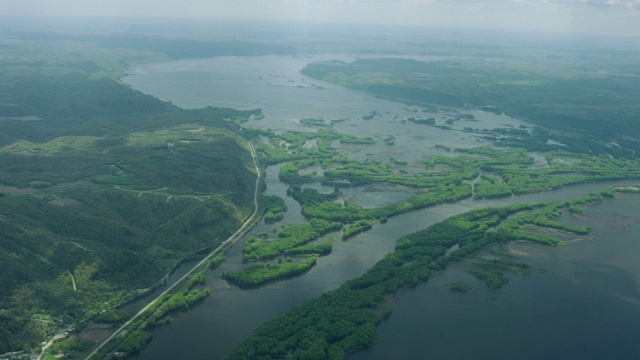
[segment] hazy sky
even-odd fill
[[[328,22],[433,25],[518,29],[564,30],[568,31],[623,34],[640,36],[640,0],[0,0],[0,16],[29,15],[116,16],[139,17],[160,17],[246,19]]]

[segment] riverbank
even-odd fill
[[[262,172],[254,146],[251,142],[247,141],[247,145],[251,153],[256,173],[254,193],[254,210],[250,217],[227,239],[212,251],[203,259],[174,283],[154,299],[103,341],[87,355],[86,359],[101,359],[109,353],[99,354],[102,348],[106,345],[130,325],[146,314],[146,311],[152,307],[166,295],[171,293],[175,289],[184,281],[201,269],[208,267],[210,260],[215,256],[224,252],[224,250],[240,239],[255,223],[260,212],[260,208],[258,200],[259,196],[262,176]],[[131,330],[137,330],[137,326]],[[115,348],[116,344],[110,348]],[[142,350],[138,348],[136,351]]]

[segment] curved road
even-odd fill
[[[91,352],[84,360],[87,360],[94,356],[100,349],[140,316],[157,301],[165,295],[171,292],[177,287],[188,277],[204,265],[225,246],[230,243],[237,241],[239,237],[255,219],[258,214],[258,198],[260,183],[261,172],[256,152],[252,143],[245,139],[250,148],[251,153],[257,175],[254,193],[254,210],[250,217],[245,221],[239,229],[210,253],[201,261],[154,299],[150,302],[130,319],[114,332]],[[41,354],[38,359],[43,355]]]

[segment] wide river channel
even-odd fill
[[[640,359],[640,264],[637,260],[640,252],[638,205],[640,197],[628,195],[608,200],[589,209],[584,216],[563,215],[561,222],[592,225],[593,231],[589,236],[563,247],[545,247],[524,243],[510,244],[509,248],[522,261],[546,271],[527,276],[511,275],[511,281],[501,289],[491,291],[471,275],[453,267],[428,281],[395,297],[391,316],[378,326],[378,342],[371,348],[352,354],[355,359]],[[335,86],[303,76],[298,71],[310,62],[330,59],[355,60],[342,54],[304,57],[280,56],[248,57],[224,57],[200,60],[183,60],[143,65],[132,69],[124,81],[138,90],[185,108],[198,108],[212,106],[263,110],[265,119],[250,121],[243,126],[282,130],[315,131],[300,124],[300,118],[348,119],[334,125],[336,131],[375,138],[376,146],[339,146],[348,156],[358,159],[376,159],[388,163],[391,157],[407,164],[406,171],[420,171],[424,157],[433,154],[447,154],[435,146],[468,147],[487,145],[479,136],[458,130],[468,127],[482,129],[531,126],[517,119],[476,110],[440,108],[435,111],[377,98],[372,95]],[[436,222],[471,209],[521,202],[570,199],[601,190],[609,182],[577,185],[558,190],[493,200],[467,200],[399,215],[365,233],[344,241],[337,241],[331,254],[319,259],[316,266],[304,275],[251,290],[244,290],[228,285],[221,277],[222,272],[242,270],[241,241],[226,253],[227,260],[219,269],[206,271],[206,287],[211,290],[211,296],[187,312],[174,314],[171,324],[154,331],[152,343],[136,357],[143,359],[221,359],[260,324],[312,297],[336,288],[346,281],[360,275],[393,249],[398,237],[424,228]],[[343,189],[343,195],[366,207],[375,207],[399,201],[412,195],[411,189],[381,184],[372,187]],[[304,221],[298,204],[286,195],[287,185],[278,181],[278,166],[268,167],[266,194],[280,195],[289,208],[283,221],[272,225],[260,224],[252,230],[253,234]],[[433,117],[440,124],[458,114],[472,114],[476,121],[456,121],[449,131],[401,121],[409,117]],[[467,294],[451,292],[448,284],[462,280],[473,289]],[[396,136],[395,146],[384,145],[382,140],[389,135]],[[544,157],[538,156],[536,166],[545,166]],[[370,120],[363,120],[364,115],[377,114]],[[310,185],[322,190],[333,190],[319,185]]]

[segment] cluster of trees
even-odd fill
[[[389,183],[429,190],[441,191],[443,183],[450,189],[457,187],[450,195],[449,201],[470,196],[481,198],[499,197],[547,190],[581,182],[633,178],[640,177],[640,167],[637,161],[622,156],[611,159],[611,153],[597,153],[596,156],[583,154],[572,147],[558,151],[544,153],[548,164],[544,166],[535,166],[534,158],[524,148],[509,150],[498,150],[488,147],[456,150],[462,154],[454,157],[432,155],[425,160],[427,171],[416,174],[410,174],[401,171],[397,173],[389,166],[373,160],[351,160],[339,155],[331,156],[335,151],[329,148],[326,152],[320,150],[322,141],[318,141],[319,149],[303,149],[307,157],[282,164],[279,179],[290,184],[300,184],[317,181],[338,186],[358,186],[376,183]],[[334,133],[325,131],[323,135],[280,134],[271,138],[298,147],[312,136],[327,139],[335,137]],[[340,210],[333,204],[324,204],[335,214],[333,219],[349,222],[344,210]],[[301,170],[310,166],[321,166],[324,171],[323,177],[316,174],[300,175]],[[305,216],[316,217],[315,212],[307,208]],[[276,161],[292,160],[288,158]],[[473,189],[469,188],[473,182]],[[346,212],[353,212],[353,208]]]
[[[72,358],[82,358],[94,345],[94,341],[88,340],[81,340],[74,337],[69,337],[71,338],[62,339],[54,341],[48,350],[51,354],[62,355],[61,357]]]
[[[363,232],[370,230],[374,224],[378,223],[378,219],[373,220],[361,220],[351,224],[349,227],[343,229],[342,234],[342,239],[347,239],[356,235]]]
[[[602,200],[601,195],[595,194],[591,195],[571,201],[565,202],[554,202],[550,204],[544,209],[534,213],[521,214],[505,221],[497,232],[497,236],[512,238],[522,238],[520,239],[550,245],[554,245],[560,243],[558,239],[545,235],[521,230],[521,226],[534,225],[540,228],[545,228],[558,230],[569,233],[580,235],[586,234],[591,230],[588,227],[575,225],[567,225],[551,220],[559,216],[564,208],[575,211],[580,206]]]
[[[511,188],[501,179],[490,175],[483,174],[474,182],[473,187],[474,198],[480,199],[487,198],[495,198],[509,196],[512,194]]]
[[[640,193],[640,188],[637,184],[636,186],[630,187],[617,187],[615,188],[615,192],[624,193],[632,193],[630,194]]]
[[[313,127],[327,127],[329,126],[326,121],[322,118],[303,118],[299,120],[302,125]]]
[[[268,264],[258,263],[253,264],[249,267],[241,272],[227,272],[222,275],[224,279],[233,284],[243,287],[252,287],[259,286],[272,281],[299,274],[308,270],[316,264],[317,256],[311,256],[299,262],[286,261],[276,264],[266,263]]]
[[[285,163],[281,165],[279,172],[279,180],[284,182],[288,184],[301,184],[315,182],[320,181],[324,179],[316,174],[301,175],[299,171],[309,166],[316,165],[316,160],[306,160],[299,160]]]
[[[174,293],[167,294],[158,300],[133,322],[127,326],[126,331],[106,346],[101,349],[101,353],[97,354],[98,358],[104,358],[105,355],[111,352],[121,352],[127,355],[135,353],[143,349],[151,339],[152,335],[145,331],[145,328],[164,325],[172,320],[166,316],[169,312],[185,310],[194,304],[202,300],[210,294],[209,289],[200,289],[194,288],[196,285],[203,284],[205,280],[203,270],[190,276],[185,283]]]
[[[341,134],[339,139],[340,143],[345,144],[366,145],[371,145],[375,144],[375,142],[371,137],[361,138],[354,135],[346,134]]]
[[[308,223],[301,223],[293,226],[283,227],[276,238],[269,238],[265,232],[256,236],[249,237],[243,244],[243,259],[246,261],[253,261],[271,259],[284,255],[286,251],[291,251],[299,247],[309,243],[328,233],[340,230],[344,224],[337,222],[333,222],[319,218],[313,219]]]
[[[455,291],[463,293],[466,293],[470,291],[472,289],[468,285],[463,282],[457,281],[459,282],[456,282],[452,283],[450,287],[451,291]]]
[[[214,257],[209,260],[209,267],[210,269],[214,269],[221,265],[226,259],[224,255],[219,255]]]
[[[303,255],[314,254],[321,256],[328,255],[332,250],[332,242],[328,241],[330,242],[326,242],[319,244],[308,244],[300,246],[294,248],[286,249],[283,254],[286,256]]]
[[[497,289],[507,284],[509,280],[505,274],[508,271],[525,275],[529,274],[531,270],[527,264],[521,263],[517,263],[512,261],[501,259],[486,260],[484,259],[478,259],[472,262],[474,266],[478,268],[478,270],[473,270],[472,274],[485,283],[490,289]]]
[[[640,177],[640,165],[637,161],[625,158],[612,158],[608,155],[591,156],[565,152],[555,152],[545,153],[546,165],[542,167],[535,167],[533,157],[524,149],[520,149],[499,151],[491,148],[483,147],[470,149],[460,149],[459,152],[468,153],[472,155],[481,155],[481,157],[462,155],[454,157],[432,156],[425,160],[426,165],[433,168],[444,165],[459,171],[476,171],[480,174],[480,178],[476,180],[474,198],[506,196],[512,194],[521,194],[542,191],[561,187],[572,184],[592,181],[636,178]]]
[[[270,165],[289,161],[313,159],[313,164],[319,164],[326,160],[333,161],[337,158],[345,158],[338,154],[337,150],[331,146],[331,142],[337,140],[342,143],[346,144],[365,145],[370,145],[375,143],[373,139],[369,138],[362,138],[352,135],[339,133],[332,129],[322,128],[315,132],[307,132],[289,131],[277,134],[272,131],[260,129],[249,129],[244,133],[248,136],[256,140],[256,148],[262,165]],[[316,140],[316,147],[309,147],[305,146],[309,140]],[[261,140],[261,136],[268,138],[268,144]],[[307,167],[312,163],[307,162]]]
[[[579,137],[560,134],[536,127],[530,129],[495,129],[491,130],[485,129],[470,129],[474,132],[484,134],[483,139],[493,143],[496,147],[513,148],[523,148],[533,152],[554,152],[559,151],[576,154],[585,154],[603,156],[611,156],[617,158],[633,158],[638,149],[637,144],[623,140],[617,145],[604,144],[597,139],[586,137]]]
[[[332,233],[342,229],[343,224],[339,222],[334,222],[314,217],[309,223],[302,223],[292,226],[282,227],[276,238],[270,238],[266,231],[245,240],[243,244],[243,260],[255,263],[242,271],[226,273],[222,276],[229,282],[241,286],[258,286],[280,278],[292,276],[304,272],[313,266],[318,256],[323,256],[331,253],[333,240],[335,240],[335,236],[328,236]],[[328,235],[319,243],[312,243],[324,235]],[[268,262],[274,259],[278,259],[277,263]],[[286,261],[282,260],[286,257]]]
[[[410,117],[405,120],[416,124],[435,125],[435,118],[420,118]]]
[[[117,348],[117,352],[122,352],[126,354],[132,354],[137,352],[145,348],[148,343],[152,339],[152,335],[148,333],[141,330],[133,330],[127,334],[124,340],[120,342]]]
[[[264,209],[264,219],[266,223],[274,223],[279,221],[284,218],[284,214],[287,210],[286,206],[283,199],[275,195],[269,196],[264,194],[261,199],[261,205]]]
[[[202,300],[210,294],[210,289],[192,289],[190,290],[177,292],[173,294],[167,295],[167,297],[160,306],[156,308],[151,315],[147,317],[146,321],[142,324],[142,328],[147,327],[151,327],[161,325],[165,322],[159,322],[165,315],[173,311],[184,311],[194,304]]]
[[[328,194],[320,194],[317,190],[308,188],[302,190],[291,186],[289,194],[302,204],[302,213],[309,218],[318,218],[350,224],[362,220],[376,220],[381,221],[404,212],[428,207],[447,202],[452,202],[471,197],[471,185],[462,183],[458,185],[451,184],[435,186],[426,190],[422,193],[403,201],[378,208],[363,208],[347,198],[341,203],[330,200],[336,197],[338,193]]]
[[[474,115],[470,114],[462,114],[445,120],[445,124],[449,125],[453,125],[456,122],[461,120],[470,121],[479,121],[477,120],[476,120]]]
[[[0,104],[0,112],[8,116],[36,116],[56,121],[58,123],[47,127],[57,127],[64,123],[67,127],[72,123],[77,125],[88,117],[92,118],[141,113],[148,114],[155,114],[173,111],[174,107],[169,103],[163,102],[153,97],[131,89],[111,79],[105,78],[91,78],[83,74],[67,74],[60,76],[41,76],[17,77],[11,82],[1,84],[2,93],[11,94],[12,104]],[[41,134],[46,133],[48,129],[42,129]],[[33,127],[42,128],[34,123]]]

